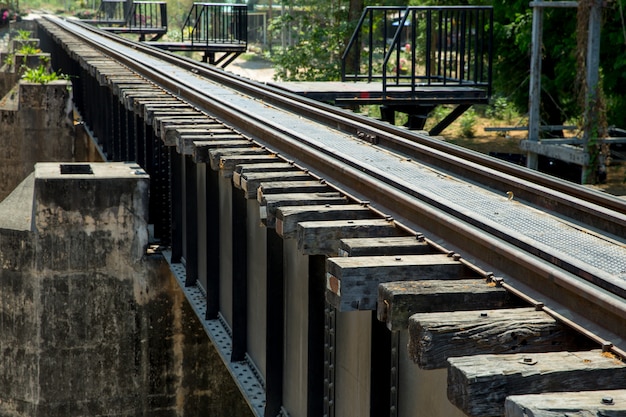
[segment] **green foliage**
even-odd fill
[[[441,105],[435,107],[431,113],[429,114],[429,118],[431,119],[434,124],[436,124],[443,120],[451,111],[449,107]]]
[[[298,8],[294,8],[274,19],[269,26],[275,39],[281,39],[282,34],[288,34],[291,39],[291,44],[285,40],[285,46],[276,48],[270,57],[276,68],[277,77],[286,80],[315,81],[340,79],[340,58],[344,48],[344,41],[347,33],[351,32],[352,28],[347,22],[347,9],[339,4],[333,5],[327,2],[311,2]],[[348,3],[344,0],[335,3]]]
[[[24,44],[20,49],[16,51],[17,54],[26,55],[33,55],[41,53],[41,49],[38,48],[30,44]]]
[[[17,39],[24,40],[29,40],[31,37],[31,31],[25,30],[18,30],[17,32],[18,34]]]
[[[11,67],[14,63],[15,56],[13,54],[9,54],[5,56],[3,64],[7,65],[7,66]]]
[[[464,137],[469,138],[474,138],[475,134],[477,119],[476,111],[472,108],[468,109],[460,118],[460,122],[461,132]]]
[[[486,117],[504,121],[509,125],[513,123],[515,119],[519,117],[519,113],[515,105],[504,97],[498,96],[491,100],[490,105],[486,107],[485,114]]]
[[[29,68],[25,69],[22,79],[26,81],[34,83],[45,84],[61,79],[67,79],[67,76],[57,74],[56,72],[48,72],[45,66],[41,65],[36,68]]]

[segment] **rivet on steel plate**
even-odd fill
[[[354,224],[354,221],[352,220],[348,220],[347,223],[350,224]]]
[[[488,313],[486,312],[482,312],[480,315],[480,317],[488,317]]]
[[[603,397],[602,400],[602,404],[610,405],[614,404],[614,401],[612,397]]]
[[[395,257],[396,262],[397,261],[401,261],[403,259],[400,257]]]

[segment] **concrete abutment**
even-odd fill
[[[231,380],[222,380],[223,365],[175,281],[168,264],[160,254],[145,254],[148,246],[147,217],[149,177],[133,163],[38,163],[35,169],[0,206],[0,331],[1,367],[0,390],[0,416],[156,416],[197,415],[201,412],[210,415],[246,415],[248,408],[236,400],[238,392]]]

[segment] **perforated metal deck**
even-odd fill
[[[540,248],[545,252],[567,261],[590,274],[626,281],[626,240],[608,240],[582,227],[578,227],[573,219],[560,218],[528,206],[506,196],[461,180],[453,178],[444,173],[393,154],[373,145],[288,112],[274,107],[263,101],[250,98],[177,67],[163,62],[129,48],[114,44],[117,50],[168,76],[178,78],[187,83],[189,89],[200,91],[212,97],[216,104],[245,111],[250,117],[265,125],[280,122],[282,130],[294,135],[312,147],[354,164],[365,163],[371,172],[403,186],[409,193],[414,192],[434,202],[449,206],[457,212],[503,231],[519,235],[527,245]],[[112,42],[102,36],[101,43],[112,46]]]

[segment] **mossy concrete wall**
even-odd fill
[[[0,205],[0,386],[0,416],[59,417],[98,416],[195,416],[250,415],[232,382],[161,255],[148,251],[147,221],[149,177],[137,167],[126,163],[101,163],[79,164],[41,163]]]
[[[53,161],[74,161],[75,138],[73,124],[71,117],[71,83],[63,80],[44,84],[29,83],[22,81],[0,101],[0,201],[6,197],[15,187],[31,173],[36,162]]]

